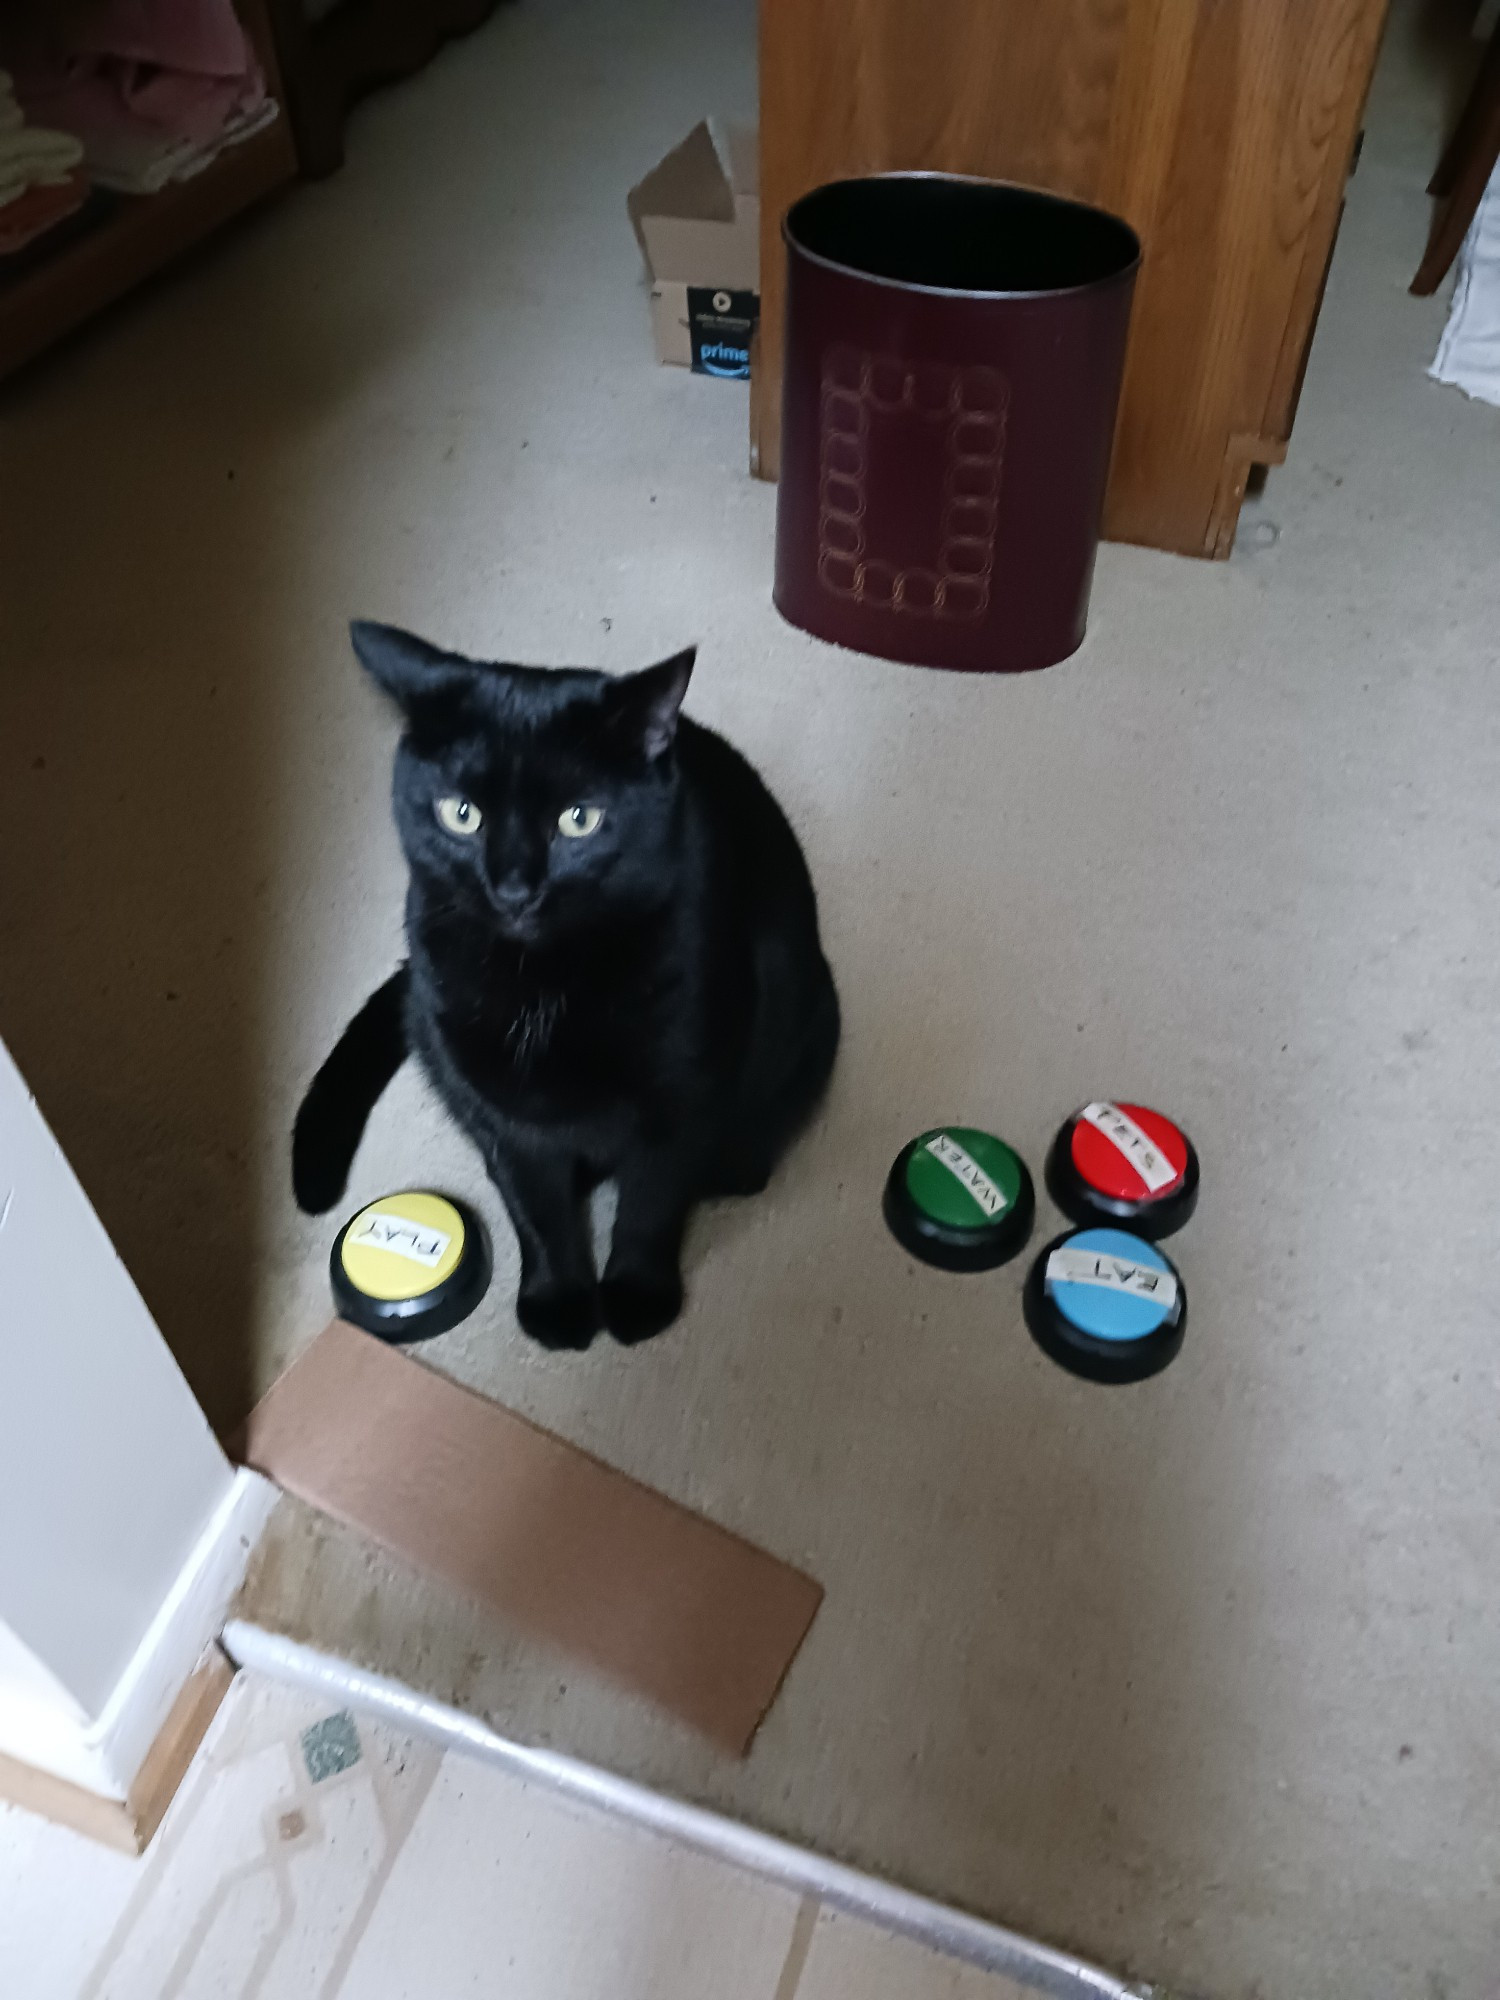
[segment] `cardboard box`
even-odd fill
[[[626,204],[650,277],[653,330],[658,359],[713,375],[747,379],[750,372],[750,343],[759,312],[758,279],[759,223],[757,129],[732,123],[719,128],[704,120],[631,191]]]

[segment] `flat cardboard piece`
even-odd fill
[[[716,132],[703,120],[627,196],[627,207],[651,281],[653,333],[659,360],[686,366],[694,364],[689,291],[758,294],[759,254],[758,136],[754,127],[729,123]]]
[[[246,1422],[244,1460],[283,1488],[449,1581],[670,1711],[739,1756],[746,1751],[817,1611],[823,1589],[812,1578],[502,1407],[470,1391],[344,1322],[335,1320],[272,1387]]]

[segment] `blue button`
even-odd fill
[[[1128,1342],[1148,1337],[1174,1321],[1179,1313],[1180,1288],[1171,1265],[1153,1245],[1134,1235],[1115,1229],[1089,1229],[1074,1233],[1050,1255],[1045,1285],[1046,1294],[1063,1320],[1081,1333],[1109,1342]],[[1053,1260],[1076,1269],[1092,1262],[1093,1270],[1089,1278],[1065,1278],[1052,1275]]]

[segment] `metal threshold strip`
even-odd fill
[[[1156,1989],[1122,1981],[1094,1965],[701,1807],[690,1805],[560,1752],[520,1745],[452,1706],[423,1695],[406,1684],[242,1620],[230,1620],[221,1639],[235,1663],[373,1714],[392,1725],[534,1781],[826,1904],[1059,2000],[1149,2000]]]

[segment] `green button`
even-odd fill
[[[1022,1190],[1024,1170],[1018,1156],[997,1136],[976,1128],[944,1127],[924,1134],[915,1142],[906,1167],[907,1191],[919,1211],[933,1221],[951,1228],[982,1230],[1000,1224],[1013,1210]]]
[[[1034,1220],[1035,1196],[1031,1178],[1020,1156],[990,1131],[963,1126],[949,1126],[928,1130],[902,1148],[891,1165],[882,1199],[883,1215],[894,1236],[912,1255],[936,1267],[954,1272],[978,1272],[997,1268],[1024,1246]]]

